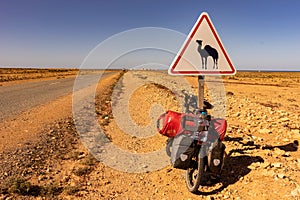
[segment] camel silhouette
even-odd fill
[[[202,69],[207,69],[207,57],[211,56],[212,57],[214,62],[213,69],[218,69],[218,64],[217,66],[218,58],[218,54],[217,50],[213,48],[209,45],[206,45],[203,50],[202,47],[202,40],[196,40],[199,46],[198,47],[198,51],[201,57],[202,63]]]

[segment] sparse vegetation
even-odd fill
[[[266,107],[274,108],[278,108],[283,105],[280,104],[282,103],[276,103],[268,101],[267,103],[257,102],[259,104]]]
[[[67,76],[77,75],[78,69],[45,69],[21,68],[0,68],[0,82],[4,82],[20,80],[34,79],[47,78],[52,77],[56,77],[57,79],[66,77]]]
[[[50,183],[50,184],[43,187],[40,191],[40,196],[53,197],[58,195],[62,192],[63,188],[58,186],[57,184]]]
[[[84,158],[81,162],[81,164],[88,166],[92,166],[96,165],[97,161],[98,162],[93,156],[93,155],[90,154]]]
[[[8,178],[4,184],[0,186],[0,194],[15,194],[29,196],[37,196],[52,197],[58,195],[62,192],[62,187],[60,187],[56,184],[51,183],[48,185],[44,186],[40,186],[34,185],[28,181],[23,178],[17,177],[10,177],[12,178]]]
[[[32,187],[31,183],[22,178],[16,177],[12,177],[7,180],[3,189],[2,189],[5,194],[5,192],[10,193],[12,193],[24,195],[29,195],[32,188]]]
[[[65,191],[67,195],[73,195],[80,191],[81,190],[83,189],[79,186],[68,186],[64,188],[64,192]]]
[[[71,152],[65,157],[68,159],[77,160],[81,158],[83,156],[84,152],[78,151],[73,151],[75,152]]]
[[[97,95],[96,100],[96,106],[95,113],[99,116],[100,120],[100,122],[99,122],[102,127],[105,126],[107,126],[109,124],[109,120],[113,118],[111,110],[111,97],[113,90],[117,87],[117,83],[122,76],[128,71],[126,70],[122,70],[109,87],[109,88],[104,91],[99,95]]]
[[[76,169],[72,172],[77,176],[83,176],[89,174],[91,172],[91,168],[88,166],[84,166],[86,167],[81,167],[77,169]]]
[[[228,79],[231,80],[239,80],[234,76],[228,76]]]

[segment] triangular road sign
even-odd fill
[[[174,75],[232,75],[236,73],[236,71],[216,31],[207,13],[203,12],[200,16],[189,34],[180,50],[175,58],[172,63],[169,69],[169,74]]]

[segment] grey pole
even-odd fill
[[[204,76],[200,75],[198,77],[198,108],[201,110],[205,109],[204,108]]]

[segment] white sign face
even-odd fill
[[[234,75],[236,71],[216,31],[207,13],[203,12],[200,16],[192,29],[183,45],[175,58],[172,63],[169,69],[169,74],[174,75]]]

